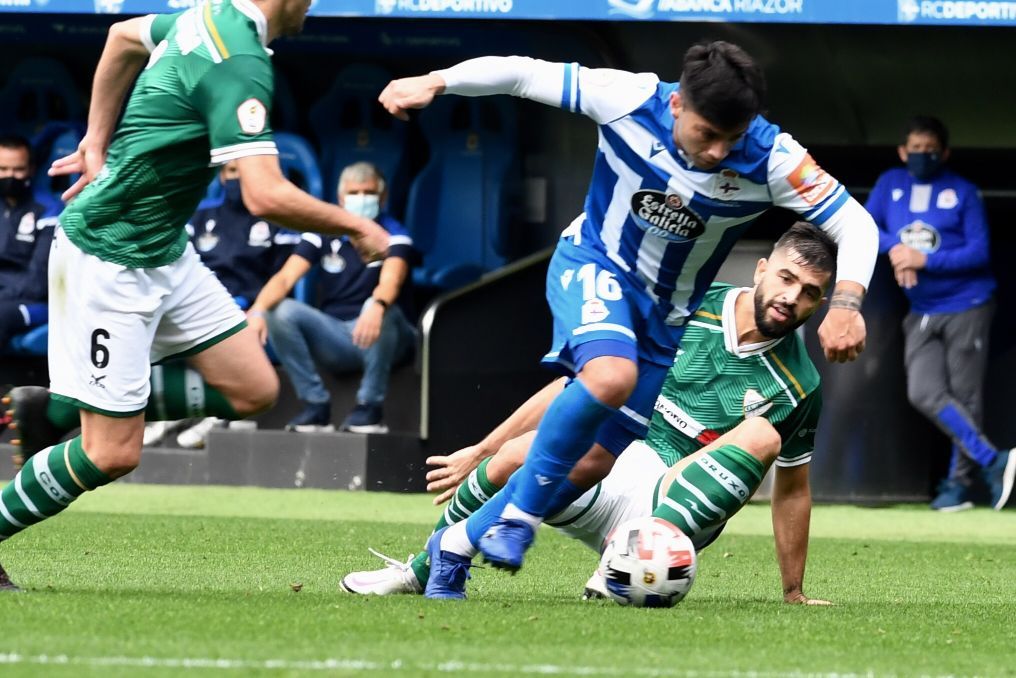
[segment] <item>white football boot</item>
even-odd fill
[[[606,599],[610,598],[609,594],[606,587],[605,579],[598,567],[586,583],[584,589],[582,600],[589,600]]]
[[[381,554],[373,549],[368,550],[386,563],[386,567],[378,570],[354,572],[347,575],[340,582],[341,588],[350,593],[365,595],[422,594],[424,589],[410,566],[415,556],[411,554],[405,563]]]
[[[196,424],[180,433],[177,437],[177,444],[181,447],[187,449],[200,449],[204,448],[208,432],[215,427],[224,424],[225,420],[214,417],[206,417]]]

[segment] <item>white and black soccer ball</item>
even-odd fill
[[[681,601],[691,589],[695,577],[697,560],[694,545],[688,536],[670,522],[656,517],[644,517],[628,521],[618,526],[607,540],[600,562],[600,570],[603,574],[607,590],[616,603],[638,607],[671,607]]]

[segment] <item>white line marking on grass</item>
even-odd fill
[[[330,671],[400,671],[411,672],[428,671],[448,673],[504,673],[538,675],[624,676],[710,678],[872,678],[875,673],[806,673],[790,671],[702,671],[644,667],[570,666],[547,664],[511,664],[452,661],[442,662],[421,662],[394,660],[386,662],[356,659],[331,658],[319,660],[298,660],[276,659],[257,660],[235,659],[107,656],[27,655],[12,653],[0,653],[0,665],[14,664],[104,667],[212,669],[227,670]],[[884,677],[893,674],[878,674]]]

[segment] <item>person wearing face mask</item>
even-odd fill
[[[392,365],[406,358],[415,347],[416,334],[401,305],[409,295],[404,294],[411,266],[416,256],[411,238],[402,225],[383,211],[385,200],[385,179],[371,163],[358,162],[343,169],[338,185],[338,204],[348,211],[379,223],[390,235],[389,255],[380,262],[364,263],[347,239],[305,234],[294,252],[262,289],[247,313],[248,321],[263,342],[269,337],[280,361],[285,368],[304,407],[287,425],[286,429],[303,432],[334,430],[331,421],[331,397],[320,375],[321,368],[336,374],[363,371],[355,406],[341,425],[342,430],[360,433],[384,433],[389,430],[383,422],[383,405]],[[294,284],[316,265],[321,265],[317,281],[318,305],[317,309],[287,297]]]
[[[11,337],[46,323],[48,318],[47,299],[48,295],[47,270],[50,246],[56,221],[44,205],[34,200],[31,187],[32,166],[29,142],[20,136],[0,136],[0,236],[0,352],[6,347]]]
[[[408,120],[409,110],[427,107],[438,95],[478,96],[508,94],[585,115],[597,124],[598,144],[584,211],[563,232],[550,262],[546,292],[554,322],[553,344],[544,358],[545,365],[575,378],[556,397],[541,421],[516,487],[499,503],[490,503],[470,518],[468,544],[447,534],[432,552],[433,571],[449,575],[436,588],[454,598],[463,593],[465,556],[477,547],[496,568],[518,570],[544,516],[573,500],[604,477],[630,442],[645,435],[655,400],[690,317],[695,313],[718,269],[745,229],[771,206],[788,208],[829,234],[838,243],[838,275],[819,337],[828,361],[853,361],[865,347],[865,326],[860,310],[877,255],[877,230],[869,215],[838,181],[822,169],[798,141],[762,116],[766,87],[763,71],[741,47],[722,41],[694,45],[686,51],[679,81],[664,81],[654,74],[590,68],[517,56],[475,58],[429,74],[391,81],[378,100],[394,116]]]
[[[267,280],[278,270],[300,240],[299,234],[289,231],[252,214],[245,205],[241,195],[238,162],[232,161],[224,165],[218,176],[224,190],[221,204],[196,211],[185,227],[201,260],[217,277],[242,310],[246,310]],[[186,449],[203,447],[208,431],[223,420],[213,417],[206,417],[178,434],[177,443]],[[166,435],[180,428],[187,420],[171,422],[153,422],[146,425],[144,445],[154,445],[163,440]]]
[[[994,296],[996,283],[990,267],[988,223],[976,186],[945,167],[950,154],[948,129],[938,118],[922,115],[910,119],[897,155],[906,166],[889,169],[878,178],[866,205],[879,227],[880,252],[888,254],[897,282],[909,299],[910,311],[903,322],[909,401],[952,440],[954,449],[950,471],[931,504],[932,509],[949,512],[970,508],[976,503],[978,486],[982,478],[987,482],[992,507],[1002,509],[1009,501],[1016,472],[1016,455],[992,445],[981,430],[983,382],[987,364],[989,331],[995,307]]]

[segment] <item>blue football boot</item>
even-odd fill
[[[447,551],[442,551],[440,547],[441,539],[448,526],[432,534],[426,545],[430,563],[430,574],[424,592],[426,597],[432,599],[466,599],[465,589],[466,582],[470,577],[469,570],[472,564],[471,558]]]
[[[519,520],[500,518],[487,531],[481,538],[478,546],[486,562],[499,569],[505,569],[514,573],[520,569],[523,563],[525,553],[534,541],[536,531],[527,523]]]
[[[996,510],[1001,510],[1009,504],[1012,497],[1013,486],[1016,479],[1016,447],[1012,450],[999,451],[994,462],[984,469],[985,479],[989,485],[991,493],[991,505]]]

